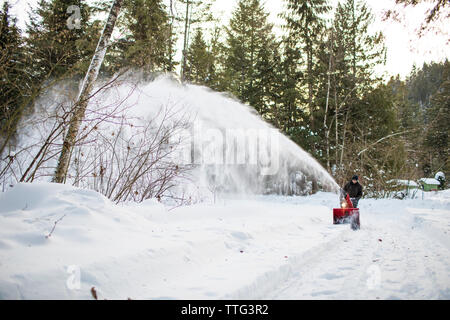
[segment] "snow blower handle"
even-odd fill
[[[345,198],[346,202],[347,202],[348,208],[353,208],[353,204],[348,193],[347,194]]]

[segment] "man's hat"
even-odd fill
[[[357,180],[358,182],[358,176],[356,175],[355,174],[352,178],[352,180]]]

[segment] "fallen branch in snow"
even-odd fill
[[[54,225],[52,229],[48,235],[46,237],[47,239],[51,236],[55,229],[58,222],[62,220],[66,215],[65,213],[63,216],[54,222]]]
[[[98,300],[98,296],[96,291],[94,286],[93,288],[92,286],[91,291],[91,293],[94,299],[97,300]]]

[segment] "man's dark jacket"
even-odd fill
[[[344,191],[348,193],[350,197],[350,198],[354,198],[359,199],[362,197],[362,187],[359,183],[358,180],[354,185],[352,181],[351,181],[344,186]]]

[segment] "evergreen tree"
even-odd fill
[[[419,173],[416,165],[421,162],[422,154],[422,148],[417,147],[422,144],[423,136],[423,113],[419,104],[408,99],[408,89],[407,82],[400,80],[399,76],[391,78],[387,85],[390,89],[393,96],[393,102],[399,126],[398,130],[405,133],[402,137],[407,153],[407,157],[405,160],[408,164],[413,172],[411,178],[420,178],[421,174]]]
[[[221,74],[223,71],[223,65],[222,61],[224,61],[223,52],[223,44],[220,37],[222,30],[222,28],[218,26],[215,26],[211,35],[211,38],[209,42],[209,53],[211,58],[210,63],[208,67],[208,80],[206,84],[211,88],[217,91],[221,91]]]
[[[346,143],[357,138],[358,130],[357,126],[358,112],[352,109],[360,108],[362,99],[370,95],[372,90],[379,84],[381,79],[375,76],[374,66],[384,63],[385,57],[384,37],[380,32],[371,35],[368,29],[374,18],[364,1],[346,0],[343,4],[339,3],[336,10],[333,24],[334,43],[333,48],[335,59],[333,83],[335,90],[334,97],[336,108],[336,124],[338,129],[336,133],[336,150],[340,150],[340,154],[336,156],[336,164],[341,170],[342,175],[345,171],[343,167],[355,156]]]
[[[259,0],[240,0],[234,12],[229,25],[226,29],[227,37],[225,48],[226,55],[224,81],[229,91],[235,95],[242,101],[247,103],[254,107],[259,113],[263,115],[269,112],[268,98],[270,94],[270,83],[267,81],[272,77],[271,73],[275,72],[275,54],[277,46],[272,30],[272,25],[267,22],[267,15]]]
[[[341,51],[341,56],[337,65],[337,70],[344,76],[343,82],[344,88],[347,92],[353,90],[352,99],[356,99],[375,86],[382,80],[378,77],[374,76],[374,67],[385,62],[386,49],[384,45],[384,37],[382,33],[378,32],[374,34],[369,34],[369,27],[374,20],[373,15],[365,2],[357,0],[346,0],[343,4],[339,3],[336,10],[334,22],[336,45],[336,49]]]
[[[124,13],[119,22],[118,26],[126,36],[120,39],[113,44],[108,54],[105,66],[109,73],[113,73],[124,68],[136,68],[148,74],[155,71],[173,71],[173,56],[174,52],[171,49],[175,40],[171,26],[170,18],[165,5],[162,0],[127,0],[124,4]]]
[[[413,151],[413,155],[417,164],[419,164],[422,171],[420,175],[431,176],[438,170],[443,171],[448,170],[448,161],[446,158],[446,141],[448,134],[445,130],[446,111],[445,100],[445,96],[449,94],[445,84],[448,74],[449,63],[447,59],[444,63],[434,63],[424,64],[421,69],[414,66],[410,75],[404,83],[406,93],[404,93],[404,104],[408,106],[400,116],[403,122],[409,122],[415,130],[408,137],[409,149]]]
[[[431,64],[424,63],[421,69],[419,70],[416,69],[412,72],[407,81],[408,91],[408,99],[414,103],[418,103],[423,110],[427,109],[431,104],[431,98],[434,93],[439,89],[443,81],[444,64],[440,63],[429,63]]]
[[[304,128],[307,124],[302,121],[306,118],[301,107],[306,103],[299,89],[299,85],[304,75],[301,69],[301,51],[297,46],[295,37],[289,35],[282,40],[281,59],[277,66],[276,74],[278,78],[275,84],[277,87],[274,91],[277,95],[275,98],[276,108],[275,106],[276,118],[274,125],[287,134],[292,139],[298,143],[302,140],[302,136],[300,128]]]
[[[395,96],[394,101],[398,118],[400,122],[400,128],[404,130],[415,129],[423,123],[422,114],[419,104],[415,102],[408,98],[408,87],[406,82],[400,80],[399,76],[396,77],[391,77],[391,78],[387,85],[391,88],[392,94]]]
[[[184,27],[183,34],[183,45],[181,63],[181,79],[183,80],[187,79],[185,75],[187,71],[187,66],[188,52],[190,40],[190,35],[191,29],[200,23],[212,22],[214,19],[211,13],[211,6],[215,0],[178,0],[185,8],[183,17],[177,19],[183,22]]]
[[[291,31],[290,36],[297,40],[303,53],[305,63],[304,74],[304,79],[301,85],[306,87],[307,93],[307,103],[309,114],[309,125],[314,132],[314,116],[316,109],[313,102],[316,88],[317,78],[313,71],[314,66],[316,62],[317,48],[318,42],[316,41],[317,37],[324,29],[324,22],[322,15],[328,12],[330,8],[326,0],[287,0],[287,7],[288,11],[284,16],[286,21],[287,29]]]
[[[350,117],[353,121],[352,125],[353,137],[352,138],[356,141],[364,139],[369,143],[377,140],[395,132],[399,130],[399,124],[396,117],[395,107],[393,102],[395,98],[387,85],[381,85],[364,95],[364,96],[355,107],[350,110]]]
[[[27,47],[32,63],[30,66],[30,72],[34,76],[36,81],[42,81],[50,78],[59,79],[62,77],[72,77],[75,75],[81,76],[86,69],[90,57],[95,49],[95,41],[98,35],[91,33],[89,21],[90,7],[82,0],[40,0],[36,8],[32,9],[27,26]],[[70,28],[68,25],[68,19],[74,14],[67,10],[71,6],[76,6],[80,11],[81,20],[79,25]]]
[[[206,85],[210,82],[211,76],[210,72],[213,71],[212,66],[214,63],[214,58],[210,52],[209,52],[207,44],[203,38],[203,34],[201,29],[197,29],[193,41],[190,46],[188,51],[187,60],[187,64],[185,76],[185,80],[198,84]]]
[[[442,82],[440,86],[430,99],[431,105],[426,111],[426,118],[428,119],[428,123],[426,129],[424,144],[429,151],[428,152],[429,157],[425,157],[432,160],[428,163],[432,172],[443,171],[448,175],[450,168],[449,138],[450,134],[450,64],[448,60],[443,65]]]
[[[19,30],[16,24],[16,19],[9,14],[10,5],[8,1],[5,1],[0,12],[0,46],[1,50],[0,57],[0,145],[3,145],[9,137],[14,134],[17,123],[20,119],[24,108],[23,104],[27,95],[29,83],[29,79],[24,71],[26,63],[26,59],[23,46],[23,40]]]

